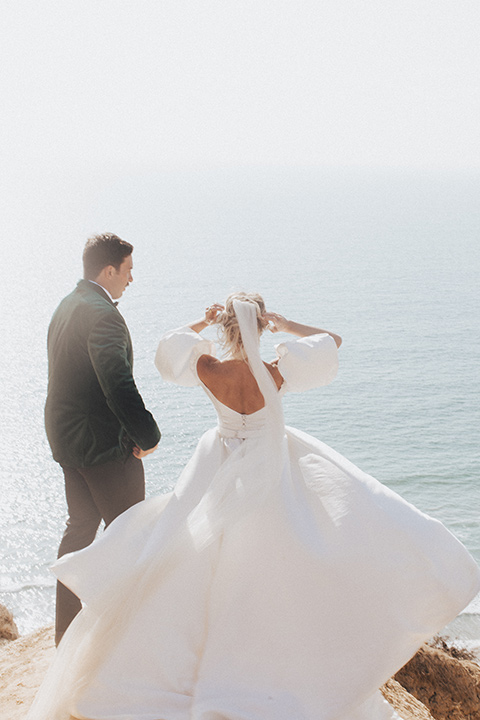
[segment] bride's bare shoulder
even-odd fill
[[[220,360],[213,356],[209,355],[203,355],[198,359],[197,366],[197,372],[200,379],[208,385],[209,381],[221,380],[229,382],[242,381],[249,381],[251,377],[251,372],[247,364],[243,360],[232,359]],[[283,380],[275,361],[271,363],[263,363],[272,376],[278,388],[282,386]]]
[[[210,375],[215,372],[215,368],[220,362],[217,358],[211,355],[204,354],[200,356],[197,361],[197,372],[201,380],[203,375]]]
[[[197,372],[201,380],[208,378],[226,378],[239,372],[239,362],[234,360],[220,360],[214,356],[210,355],[201,355],[197,362]]]

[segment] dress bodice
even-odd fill
[[[207,387],[202,383],[203,388],[213,404],[217,413],[218,419],[218,430],[220,435],[225,438],[234,438],[243,439],[258,435],[263,429],[266,423],[267,415],[265,407],[262,408],[255,412],[248,414],[243,414],[236,411],[219,401]]]

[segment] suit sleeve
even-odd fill
[[[133,377],[129,351],[130,339],[126,325],[120,314],[112,312],[100,319],[91,330],[88,340],[88,351],[94,369],[108,405],[135,444],[143,450],[153,448],[160,440],[160,431],[151,413],[146,409]]]

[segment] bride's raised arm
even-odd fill
[[[224,310],[224,306],[217,303],[215,303],[205,309],[205,315],[202,319],[187,325],[192,331],[199,333],[209,325],[215,323],[217,319],[218,314]]]
[[[301,337],[305,337],[317,334],[328,334],[333,338],[338,349],[342,343],[342,338],[338,335],[327,330],[302,324],[288,320],[283,316],[277,313],[271,312],[265,312],[264,317],[268,323],[268,328],[272,333],[281,332],[286,332]]]

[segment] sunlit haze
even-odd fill
[[[65,171],[68,167],[140,164],[158,165],[263,164],[478,167],[480,163],[479,123],[480,9],[476,0],[406,0],[402,2],[336,0],[293,2],[266,0],[253,2],[162,0],[71,2],[8,0],[2,4],[2,169]]]

